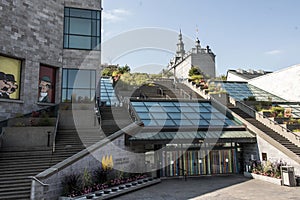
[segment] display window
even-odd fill
[[[20,98],[21,72],[21,68],[22,62],[21,60],[3,56],[0,56],[0,99],[8,99],[19,100]]]
[[[55,101],[55,92],[56,74],[56,68],[52,67],[44,66],[41,65],[40,67],[39,80],[39,89],[38,102],[47,103],[54,103]]]

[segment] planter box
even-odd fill
[[[256,101],[254,101],[244,100],[243,103],[250,107],[254,109],[256,109],[256,105],[260,104]]]
[[[274,117],[273,113],[269,111],[261,111],[260,113],[264,116],[268,118],[273,117]]]
[[[275,117],[274,120],[275,121],[279,124],[283,124],[289,120],[289,118],[279,117]]]
[[[288,129],[292,131],[296,129],[300,129],[300,124],[286,124],[287,129]]]
[[[260,180],[264,181],[278,185],[282,185],[282,179],[279,179],[275,178],[262,175],[252,173],[246,172],[244,172],[244,176],[247,177]]]
[[[55,126],[56,120],[58,118],[51,118],[33,117],[27,117],[23,118],[13,118],[8,120],[8,126],[11,127],[18,127],[39,126]]]
[[[105,190],[101,191],[94,192],[87,195],[93,195],[93,199],[99,199],[97,200],[103,199],[101,200],[108,199],[112,199],[125,194],[144,188],[152,185],[160,183],[162,181],[159,179],[147,178],[145,179],[141,179],[140,182],[141,180],[143,184],[136,184],[134,187],[129,183],[125,185],[120,185],[119,187],[115,187],[115,190],[117,191],[113,191],[112,192],[113,188],[109,188]],[[61,196],[60,195],[59,200],[79,200],[86,199],[87,194],[82,196],[73,197],[65,197]],[[121,190],[120,187],[120,186],[123,186]],[[133,182],[131,183],[135,183],[137,182]]]

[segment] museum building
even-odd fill
[[[101,1],[97,0],[90,0],[86,1],[74,0],[39,1],[40,0],[22,1],[13,0],[0,2],[0,19],[2,26],[0,33],[0,81],[1,85],[0,94],[0,119],[5,119],[37,110],[63,102],[79,101],[92,102],[95,100],[97,78],[100,73],[101,51],[100,47],[101,41]]]

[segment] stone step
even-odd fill
[[[31,189],[31,182],[27,183],[29,184],[19,184],[9,185],[6,187],[0,187],[0,194],[2,194],[6,192],[13,192],[13,191],[15,192],[26,191],[26,192]]]
[[[23,161],[29,162],[30,161],[42,161],[49,160],[56,158],[62,158],[67,157],[75,152],[80,149],[84,149],[82,148],[67,148],[63,150],[56,149],[56,152],[52,155],[46,156],[48,155],[38,155],[27,157],[22,156],[6,157],[1,157],[0,160],[0,165],[4,163],[4,164],[11,161],[16,162],[18,160],[22,162]]]
[[[16,177],[16,178],[8,180],[4,180],[0,182],[0,188],[2,187],[6,187],[8,185],[23,184],[31,184],[31,179],[27,178],[26,179],[22,178],[20,178]]]
[[[27,163],[29,164],[15,165],[8,165],[6,169],[1,166],[0,171],[0,177],[2,173],[3,174],[6,174],[19,172],[34,171],[39,171],[41,169],[45,169],[49,168],[54,165],[49,163],[43,163],[37,164]]]
[[[247,118],[246,120],[253,125],[271,137],[282,145],[286,148],[290,150],[299,156],[299,147],[294,144],[284,137],[278,133],[274,131],[265,125],[253,118]],[[247,114],[237,108],[231,108],[231,110],[240,116],[244,116]]]
[[[34,176],[41,172],[58,163],[79,152],[85,148],[83,142],[87,145],[91,145],[105,137],[94,130],[96,129],[87,130],[83,133],[78,134],[76,130],[72,129],[73,130],[58,130],[56,138],[56,150],[53,154],[51,150],[43,151],[17,151],[13,152],[9,151],[4,151],[0,152],[0,199],[12,199],[16,200],[23,199],[30,199],[31,179],[27,178],[30,176]]]
[[[30,189],[29,191],[27,190],[23,190],[21,191],[12,191],[4,192],[0,192],[0,199],[11,200],[29,200],[30,198]]]
[[[26,177],[30,176],[34,176],[43,171],[45,170],[42,168],[38,168],[40,169],[32,170],[25,170],[19,171],[17,170],[13,172],[8,172],[4,174],[0,174],[0,180],[6,179],[7,180],[6,178],[24,177],[28,178]]]

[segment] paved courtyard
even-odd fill
[[[272,199],[281,200],[300,200],[300,187],[294,187],[280,186],[258,180],[246,178],[241,175],[231,175],[229,176],[211,176],[192,178],[188,178],[187,181],[180,179],[172,179],[162,180],[162,182],[158,184],[132,193],[116,198],[119,200],[130,200],[134,199],[151,200],[182,200],[186,199],[197,200],[239,200],[243,199],[268,200]]]

